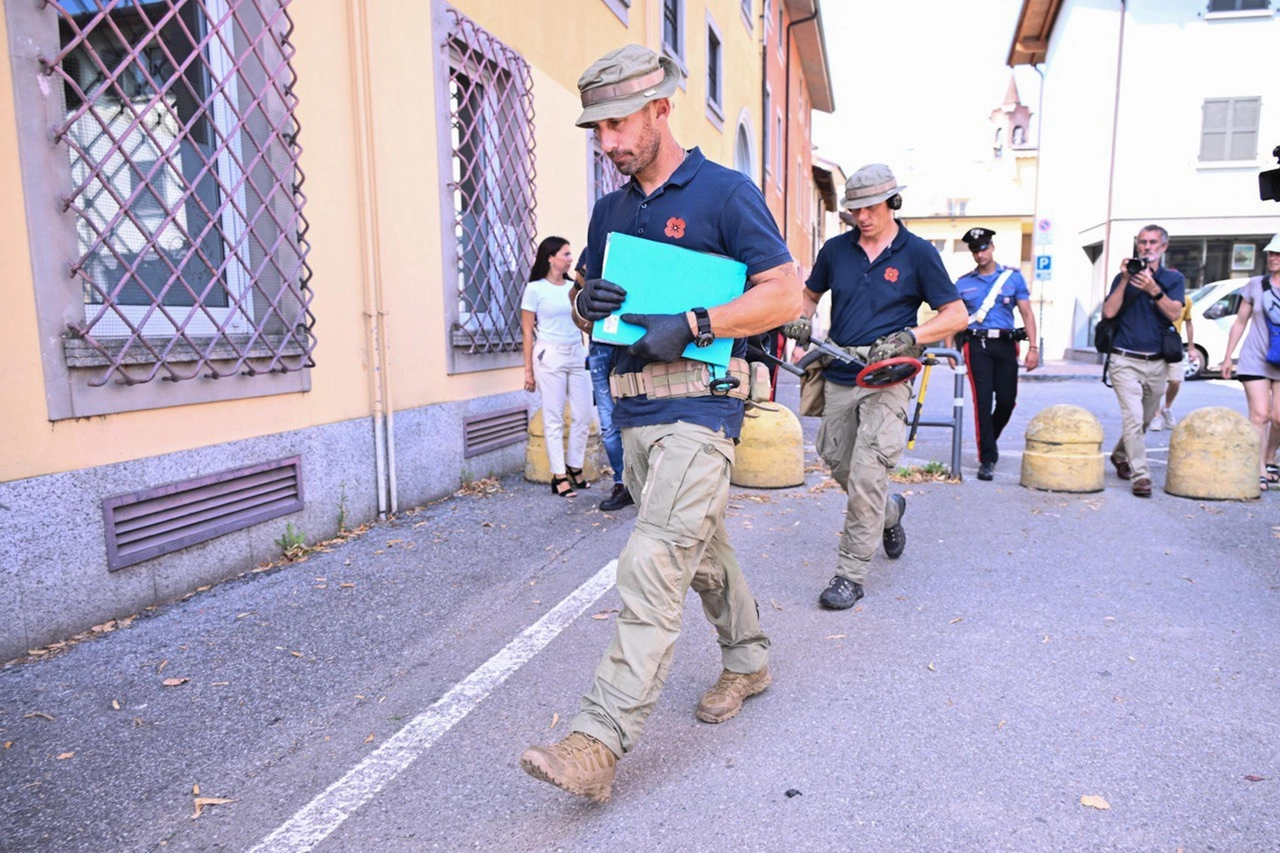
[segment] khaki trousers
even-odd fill
[[[1132,480],[1151,476],[1146,456],[1144,433],[1162,405],[1167,383],[1168,364],[1162,360],[1145,360],[1112,354],[1109,370],[1111,381],[1120,406],[1122,421],[1122,434],[1113,450],[1113,458],[1127,461],[1132,469]]]
[[[728,539],[724,524],[734,446],[732,440],[701,426],[678,423],[622,429],[625,484],[640,506],[636,525],[618,560],[617,588],[622,600],[614,637],[570,728],[597,738],[619,756],[633,748],[664,686],[680,631],[686,592],[691,587],[699,594],[707,620],[715,627],[725,669],[743,673],[756,672],[767,664],[769,640],[760,629],[759,612]]]
[[[830,468],[833,479],[846,491],[848,497],[845,520],[838,555],[836,574],[860,584],[866,581],[870,561],[881,541],[884,529],[898,523],[900,519],[898,504],[889,501],[887,473],[896,466],[905,448],[905,428],[911,392],[910,382],[882,390],[873,390],[826,381],[824,410],[816,441],[818,453]]]

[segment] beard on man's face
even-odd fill
[[[616,150],[609,155],[615,166],[623,176],[630,177],[645,169],[656,159],[660,145],[660,137],[650,115],[646,117],[645,122],[641,128],[633,148]]]

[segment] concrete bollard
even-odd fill
[[[1221,407],[1211,407],[1195,410],[1180,420],[1170,436],[1168,466],[1165,490],[1168,494],[1195,499],[1231,500],[1255,499],[1260,497],[1259,476],[1259,448],[1257,432],[1248,419],[1232,409]]]
[[[531,482],[550,484],[551,475],[545,437],[542,408],[539,408],[530,419],[528,427],[528,440],[526,450],[525,479]],[[608,467],[607,456],[604,450],[597,420],[592,417],[583,465],[583,477],[589,482],[594,482],[600,478]],[[567,452],[569,426],[571,422],[570,410],[566,403],[564,444]]]
[[[781,488],[802,485],[804,481],[804,457],[802,429],[798,418],[789,408],[776,404],[767,403],[748,406],[739,443],[735,450],[735,462],[731,474],[731,485],[760,488]]]
[[[1065,492],[1095,492],[1104,489],[1104,461],[1101,449],[1103,430],[1097,418],[1086,409],[1073,405],[1059,404],[1048,407],[1034,416],[1027,427],[1021,473],[1021,485],[1034,489]]]

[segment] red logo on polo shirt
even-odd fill
[[[887,267],[884,273],[884,279],[892,283],[896,283],[899,277],[899,270],[893,267]]]
[[[665,231],[664,232],[666,236],[676,239],[683,238],[686,227],[686,222],[682,219],[677,217],[673,217],[667,220]]]

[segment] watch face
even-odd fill
[[[715,339],[714,333],[701,333],[696,337],[695,342],[696,346],[700,348],[704,348],[711,345]]]

